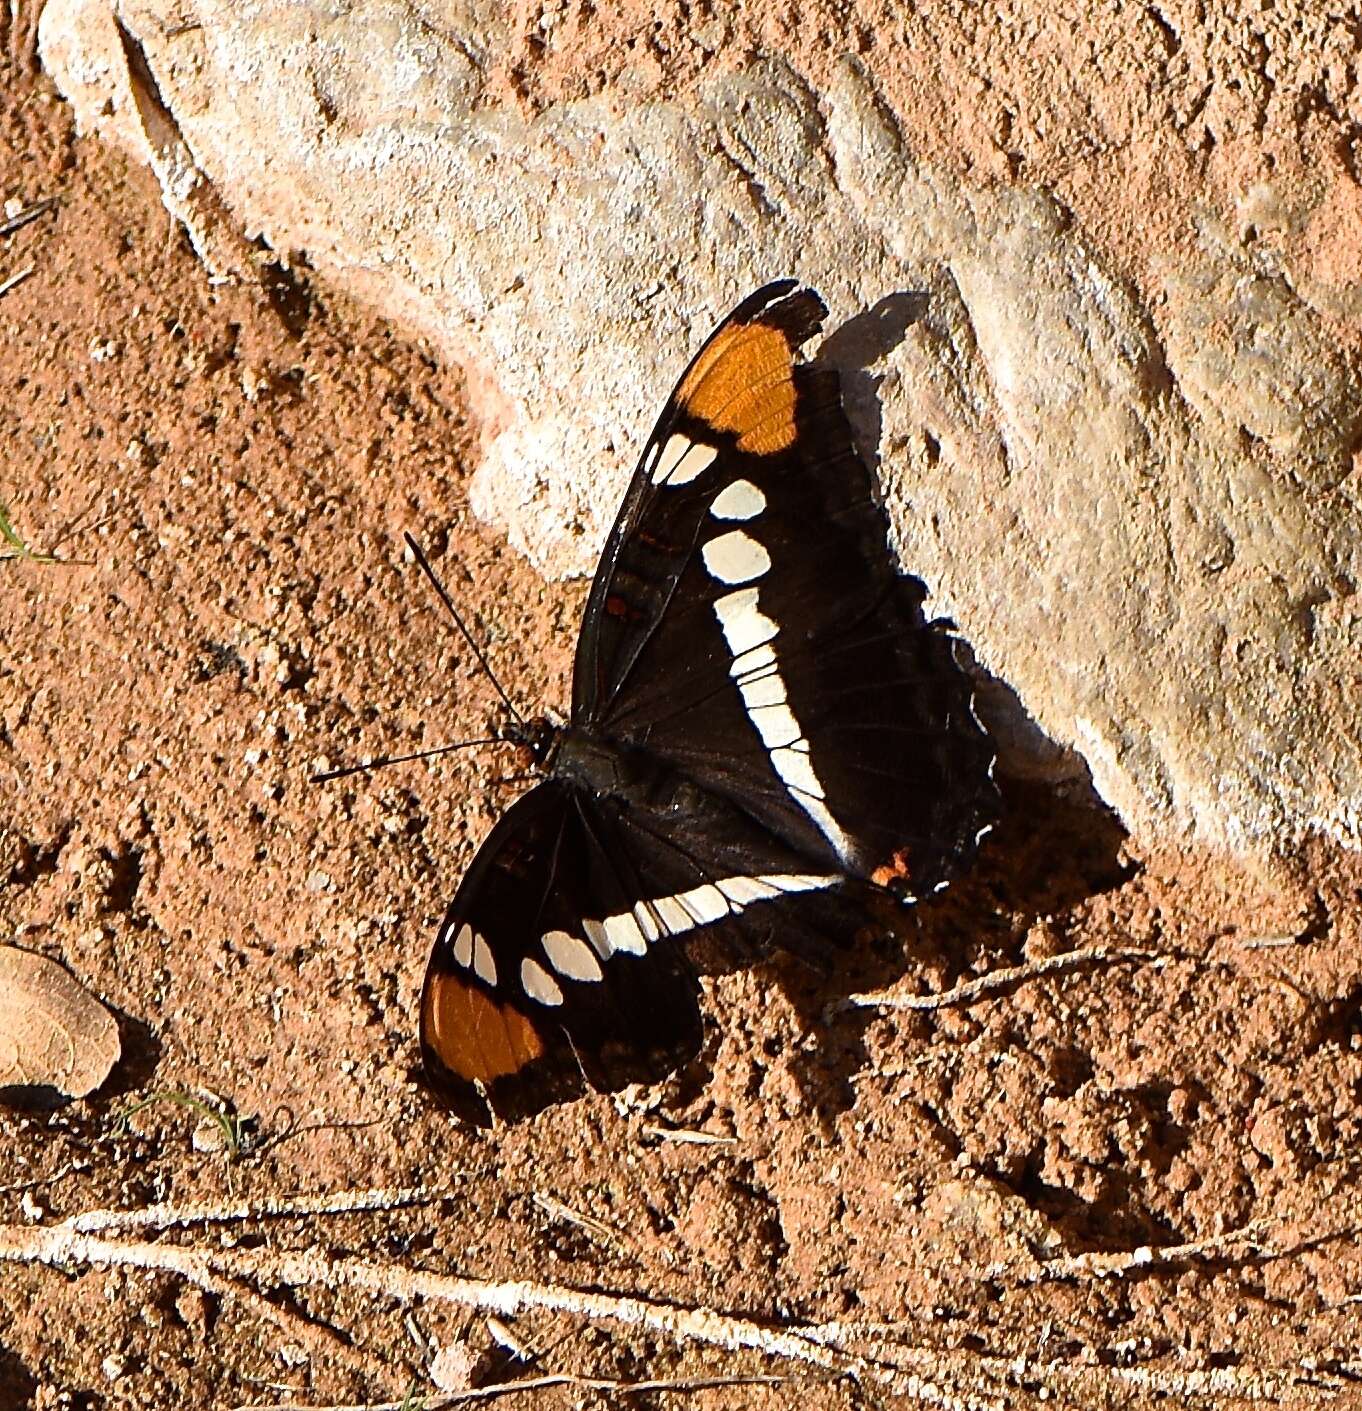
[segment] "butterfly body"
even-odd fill
[[[452,901],[433,951],[422,999],[422,1049],[431,1086],[460,1115],[485,1124],[489,1108],[512,1118],[581,1091],[660,1079],[697,1051],[702,1031],[686,946],[699,933],[717,936],[741,956],[779,947],[821,963],[855,932],[883,881],[909,901],[936,888],[969,857],[996,814],[992,745],[973,712],[971,687],[945,625],[925,618],[923,584],[896,572],[886,548],[886,524],[844,418],[836,373],[796,359],[797,348],[819,328],[825,309],[813,292],[781,280],[742,302],[692,360],[648,441],[597,570],[578,642],[569,723],[530,722],[507,733],[528,747],[545,780],[511,807],[482,846]]]
[[[613,797],[643,807],[656,795],[665,795],[670,783],[666,770],[639,748],[617,744],[580,730],[568,728],[558,736],[554,751],[546,762],[552,775],[591,793],[597,798]]]

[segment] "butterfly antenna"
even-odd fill
[[[310,776],[309,782],[314,783],[326,782],[358,773],[371,771],[390,765],[433,757],[466,748],[505,743],[497,737],[488,737],[458,742],[447,745],[395,756],[386,756],[369,762],[321,772]]]
[[[417,541],[410,532],[405,532],[404,537],[417,562],[449,612],[469,646],[482,669],[491,682],[506,708],[518,725],[524,725],[524,719],[512,702],[493,672],[482,649],[474,638]]]

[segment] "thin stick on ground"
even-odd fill
[[[829,1329],[799,1325],[776,1327],[706,1309],[528,1281],[499,1281],[443,1275],[359,1259],[242,1248],[199,1248],[116,1240],[78,1232],[69,1221],[58,1226],[0,1226],[0,1261],[130,1268],[177,1274],[217,1293],[240,1281],[294,1289],[319,1285],[333,1291],[348,1290],[404,1302],[428,1299],[510,1316],[532,1309],[641,1328],[682,1341],[698,1342],[731,1351],[750,1350],[808,1366],[949,1411],[991,1411],[1005,1406],[1019,1377],[1054,1388],[1070,1388],[1091,1402],[1112,1393],[1112,1382],[1135,1381],[1169,1394],[1271,1402],[1290,1396],[1299,1385],[1300,1368],[1126,1368],[981,1353],[970,1349],[914,1345],[885,1336],[870,1339],[864,1353],[845,1352],[836,1344],[860,1340],[853,1326],[842,1326],[840,1338],[829,1336]],[[1339,1378],[1320,1372],[1313,1380],[1313,1390],[1328,1393],[1344,1387]]]
[[[492,1384],[459,1392],[437,1394],[436,1398],[424,1397],[419,1403],[424,1411],[444,1411],[448,1408],[489,1401],[503,1396],[564,1386],[577,1389],[610,1391],[622,1395],[637,1395],[652,1392],[689,1393],[733,1387],[785,1385],[808,1380],[787,1375],[739,1374],[725,1376],[649,1380],[632,1382],[612,1378],[584,1376],[567,1373],[552,1373],[519,1380]],[[235,1411],[404,1411],[405,1401],[340,1405],[306,1406],[297,1402],[241,1405]]]
[[[174,1273],[206,1288],[211,1279],[217,1292],[225,1278],[292,1288],[320,1285],[334,1291],[354,1290],[404,1302],[422,1299],[456,1303],[490,1313],[512,1315],[531,1309],[644,1328],[679,1340],[703,1343],[733,1351],[750,1350],[816,1367],[830,1374],[866,1378],[898,1393],[949,1411],[992,1411],[998,1401],[951,1393],[941,1385],[941,1358],[933,1349],[911,1354],[915,1366],[881,1367],[862,1357],[849,1357],[808,1340],[798,1329],[776,1328],[704,1309],[526,1281],[494,1281],[443,1275],[351,1258],[328,1259],[316,1252],[292,1253],[255,1249],[207,1249],[118,1240],[82,1233],[70,1221],[58,1226],[0,1226],[0,1261],[108,1266]]]
[[[547,1192],[535,1192],[532,1198],[537,1206],[551,1218],[574,1225],[606,1243],[625,1244],[629,1242],[620,1231],[604,1222],[575,1210]]]
[[[852,994],[828,1006],[829,1013],[858,1008],[894,1009],[928,1011],[969,1003],[994,991],[1083,965],[1135,962],[1163,963],[1166,958],[1148,950],[1119,947],[1097,947],[1066,952],[1016,966],[1000,969],[959,984],[948,990],[924,995],[899,995],[884,991]]]
[[[640,1129],[643,1135],[652,1137],[660,1141],[684,1144],[718,1146],[737,1145],[738,1138],[728,1135],[718,1134],[692,1129],[660,1126],[655,1124],[644,1124]]]
[[[838,1356],[814,1346],[798,1334],[708,1312],[632,1297],[619,1297],[529,1281],[497,1281],[444,1275],[353,1258],[328,1259],[314,1252],[297,1253],[255,1249],[199,1248],[119,1240],[83,1233],[70,1221],[54,1226],[0,1226],[0,1260],[52,1264],[91,1264],[176,1273],[195,1282],[207,1277],[256,1280],[274,1286],[299,1287],[317,1285],[363,1291],[406,1302],[421,1298],[475,1307],[484,1312],[513,1316],[530,1308],[636,1325],[733,1350],[754,1349],[840,1371]]]
[[[89,1170],[89,1164],[85,1162],[68,1162],[51,1175],[30,1178],[26,1180],[0,1185],[0,1195],[36,1190],[60,1182],[73,1173]]]
[[[0,238],[14,233],[58,205],[58,197],[49,197],[42,199],[19,211],[14,215],[0,222]]]
[[[1046,1261],[1029,1270],[1023,1271],[1017,1282],[1026,1285],[1053,1281],[1114,1278],[1185,1262],[1215,1257],[1230,1249],[1243,1247],[1256,1252],[1263,1249],[1262,1236],[1273,1224],[1273,1220],[1261,1219],[1235,1230],[1202,1240],[1167,1246],[1142,1246],[1132,1250],[1112,1252],[1092,1252]],[[1016,1271],[1003,1264],[986,1269],[984,1276],[989,1279],[1015,1278]]]
[[[85,1234],[137,1229],[166,1229],[197,1224],[230,1223],[267,1218],[288,1218],[384,1211],[437,1201],[443,1193],[423,1187],[395,1187],[263,1198],[255,1201],[207,1202],[181,1205],[161,1204],[130,1211],[92,1210],[72,1217],[55,1227]]]
[[[17,271],[0,282],[0,298],[16,287],[21,284],[35,273],[35,266],[29,266]]]

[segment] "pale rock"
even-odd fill
[[[1032,1278],[1044,1262],[1064,1252],[1060,1232],[1042,1215],[1004,1184],[976,1173],[942,1183],[927,1194],[911,1229],[916,1246],[926,1253],[922,1263],[935,1297],[949,1302],[960,1288],[1003,1277]]]
[[[450,1393],[466,1392],[474,1386],[474,1378],[479,1358],[466,1342],[457,1341],[441,1345],[432,1357],[429,1369],[430,1380],[439,1391]]]
[[[110,0],[49,0],[41,25],[42,58],[87,130],[98,130],[150,163],[215,276],[242,269],[239,237],[260,235],[287,260],[292,250],[464,366],[486,441],[471,501],[548,575],[589,572],[660,400],[716,317],[759,282],[792,271],[822,290],[834,310],[827,358],[847,370],[858,430],[878,462],[902,558],[1053,743],[1039,748],[1020,711],[999,709],[1006,767],[1059,778],[1083,757],[1097,789],[1136,833],[1259,854],[1314,834],[1362,842],[1362,772],[1356,663],[1362,655],[1357,444],[1362,390],[1293,273],[1243,249],[1206,216],[1196,264],[1165,267],[1157,321],[1042,193],[967,189],[913,159],[866,72],[849,64],[817,94],[774,57],[706,77],[686,100],[634,102],[620,91],[527,114],[482,98],[485,57],[505,42],[496,6],[368,0],[342,7],[301,0],[139,0],[118,10],[146,59],[153,85],[132,83]]]
[[[221,1154],[228,1149],[228,1137],[221,1122],[206,1116],[196,1123],[191,1136],[191,1146],[194,1151],[205,1154]]]

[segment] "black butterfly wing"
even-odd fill
[[[702,489],[695,494],[677,495],[678,488],[693,484],[717,453],[713,419],[740,414],[749,427],[735,439],[766,448],[790,439],[793,428],[786,425],[759,428],[750,400],[787,381],[792,351],[816,332],[824,310],[820,301],[789,300],[797,282],[788,278],[765,285],[735,308],[700,349],[668,399],[644,449],[600,559],[585,610],[575,658],[573,723],[589,725],[609,706],[670,602],[668,594],[654,590],[674,578],[677,561],[693,549],[702,509],[708,507]],[[733,386],[695,397],[709,371],[734,367]],[[737,405],[724,412],[730,391],[736,391]]]
[[[421,1004],[420,1037],[426,1074],[435,1093],[461,1117],[485,1126],[488,1105],[510,1119],[582,1093],[584,1077],[603,1090],[660,1079],[696,1052],[701,1036],[695,982],[678,950],[611,949],[609,965],[588,938],[598,933],[584,923],[630,914],[645,885],[620,845],[609,812],[569,785],[551,779],[518,800],[501,819],[477,853],[448,910],[427,969]]]
[[[486,1125],[489,1107],[510,1120],[580,1094],[585,1083],[604,1091],[660,1080],[699,1051],[701,1026],[687,946],[703,932],[740,956],[778,946],[818,960],[853,931],[861,911],[839,872],[809,872],[806,859],[733,807],[683,789],[665,817],[550,780],[512,806],[483,845],[448,910],[429,964],[421,1003],[421,1043],[428,1081],[445,1103],[466,1120]]]
[[[638,746],[745,811],[818,865],[894,884],[905,895],[923,895],[968,857],[997,814],[992,744],[974,715],[972,687],[945,627],[925,620],[922,582],[896,573],[887,548],[888,525],[851,438],[836,372],[798,362],[798,348],[819,329],[826,310],[814,292],[780,280],[749,298],[720,326],[681,379],[648,443],[593,583],[576,660],[573,723],[611,741]]]

